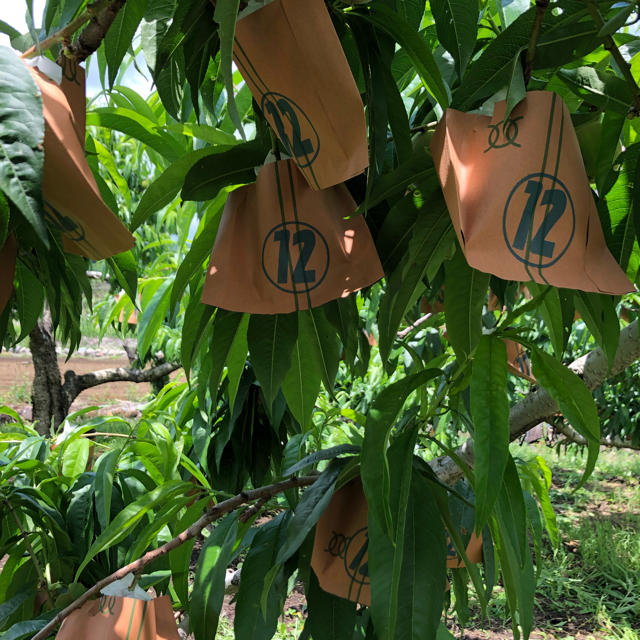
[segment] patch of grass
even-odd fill
[[[12,406],[27,404],[31,403],[31,399],[32,385],[31,381],[26,378],[20,382],[12,385],[4,394],[3,403]]]

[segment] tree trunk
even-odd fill
[[[56,430],[68,414],[69,403],[63,390],[61,377],[54,341],[50,327],[50,321],[45,317],[44,321],[40,320],[30,334],[30,348],[35,372],[32,391],[32,405],[33,413],[32,417],[36,430],[43,435],[48,434],[52,425]]]

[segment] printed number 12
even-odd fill
[[[303,229],[293,233],[293,244],[296,245],[302,244],[298,261],[293,271],[292,278],[294,284],[301,283],[311,283],[316,281],[316,273],[315,269],[309,270],[305,269],[315,247],[316,239],[314,232],[309,229]],[[290,259],[290,253],[289,246],[291,234],[289,230],[281,229],[274,233],[274,240],[280,244],[279,250],[278,269],[278,283],[282,284],[288,282],[288,270]]]
[[[551,205],[551,209],[546,213],[541,225],[531,242],[530,253],[548,258],[552,258],[555,246],[554,242],[545,240],[549,233],[564,213],[568,198],[562,189],[553,188],[545,191],[541,201],[541,205]],[[542,182],[538,180],[529,180],[524,191],[529,195],[514,241],[513,248],[521,250],[525,248],[528,235],[533,223],[534,214],[542,188]]]

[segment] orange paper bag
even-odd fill
[[[63,72],[61,85],[36,68],[31,68],[32,74],[41,92],[45,122],[43,185],[43,196],[47,220],[62,231],[65,251],[97,260],[128,250],[134,245],[134,239],[126,227],[102,200],[98,187],[84,155],[86,111],[85,84],[85,71],[81,66],[67,64]]]
[[[90,600],[79,609],[70,614],[63,622],[55,639],[57,640],[180,640],[170,600],[165,596],[148,601],[139,599],[110,596],[102,596],[97,600]]]
[[[356,291],[377,281],[384,275],[371,235],[363,218],[357,215],[348,220],[342,219],[355,213],[356,205],[345,186],[341,185],[321,191],[312,190],[291,159],[263,165],[255,183],[232,191],[227,200],[213,250],[203,291],[202,302],[229,310],[257,314],[280,314],[318,306]]]
[[[364,108],[353,76],[323,0],[276,0],[237,21],[234,53],[236,64],[264,115],[282,143],[288,155],[294,158],[312,188],[323,189],[342,182],[362,172],[368,165],[368,150]]]
[[[505,124],[506,101],[496,103],[493,117],[447,110],[431,142],[431,150],[455,230],[468,262],[472,267],[505,279],[536,282],[556,286],[618,295],[632,291],[633,287],[607,248],[570,115],[561,98],[552,92],[533,91],[515,108]]]
[[[15,272],[17,252],[17,245],[15,236],[11,233],[5,241],[4,245],[0,249],[0,314],[3,312],[10,297],[13,291],[13,285]]]
[[[526,379],[534,383],[536,380],[532,373],[531,363],[525,348],[520,343],[510,340],[505,339],[504,342],[506,346],[507,354],[508,370],[515,375]]]
[[[356,478],[345,485],[335,493],[329,505],[317,523],[311,565],[317,576],[320,586],[329,593],[370,606],[370,586],[368,566],[368,508],[360,478]],[[474,563],[480,562],[482,558],[482,539],[472,534],[466,550],[469,560]],[[447,539],[447,568],[459,568],[464,566],[451,541]]]

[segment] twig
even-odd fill
[[[264,498],[259,500],[255,504],[243,511],[239,518],[241,522],[245,523],[249,520],[261,510],[264,506],[268,500]]]
[[[634,101],[634,106],[630,108],[629,117],[636,117],[640,116],[640,90],[632,74],[630,65],[625,59],[615,43],[612,36],[610,34],[604,38],[604,48],[609,51],[619,68],[627,83]],[[598,6],[590,0],[587,5],[597,29],[602,29],[605,23],[600,13]]]
[[[98,0],[86,6],[86,9],[74,20],[59,31],[44,40],[38,44],[33,46],[21,55],[23,59],[30,58],[38,55],[42,52],[47,51],[59,44],[68,41],[71,37],[74,34],[87,23],[100,11],[109,5],[111,0]]]
[[[554,420],[553,429],[564,435],[567,439],[576,444],[583,446],[587,446],[587,440],[570,426],[566,424],[560,419],[555,421]],[[607,447],[621,449],[640,450],[640,446],[633,445],[631,442],[626,442],[615,436],[609,436],[600,439],[600,444]]]
[[[528,83],[532,73],[536,50],[545,13],[549,5],[549,0],[536,0],[536,12],[530,38],[525,61],[524,76],[525,85]]]
[[[429,320],[433,315],[432,313],[428,313],[417,320],[408,327],[402,330],[397,332],[397,337],[401,340],[407,337],[410,333],[421,325]]]
[[[167,554],[187,541],[199,535],[205,527],[224,515],[233,511],[244,504],[258,500],[266,500],[288,489],[310,485],[318,479],[317,475],[294,478],[256,489],[245,491],[212,507],[196,522],[170,541],[158,548],[149,552],[137,560],[123,567],[98,582],[80,597],[56,615],[49,623],[33,636],[31,640],[43,640],[48,637],[59,624],[72,613],[97,594],[106,586],[132,573],[140,572],[147,564]]]
[[[24,529],[18,516],[10,502],[7,499],[3,500],[12,516],[24,540],[28,552],[30,556],[40,579],[40,581],[46,592],[48,600],[53,607],[54,601],[45,575],[42,567],[32,546],[27,533]]]

